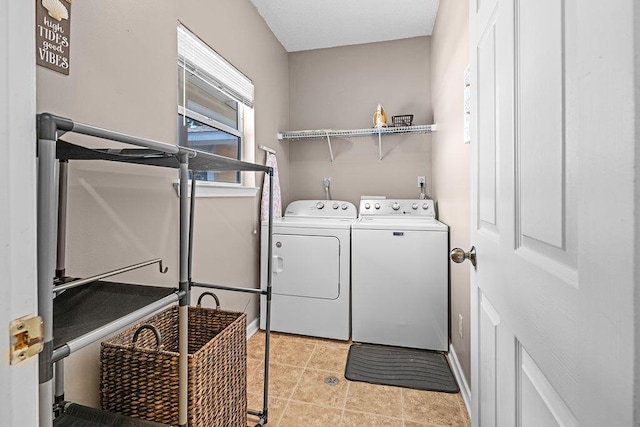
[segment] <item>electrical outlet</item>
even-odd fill
[[[418,176],[417,179],[417,187],[426,186],[426,180],[425,176]]]
[[[459,313],[458,320],[458,333],[461,339],[462,337],[463,339],[463,316],[460,314]]]

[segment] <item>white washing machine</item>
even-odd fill
[[[303,200],[293,202],[287,206],[283,218],[273,220],[272,257],[272,279],[271,330],[275,331],[342,340],[350,339],[350,258],[351,226],[357,218],[357,208],[350,202],[327,200]],[[261,288],[266,291],[268,227],[265,221],[262,225]],[[266,296],[261,296],[261,329],[266,328]]]
[[[374,199],[361,201],[359,219],[352,227],[352,341],[443,351],[448,351],[449,318],[448,313],[449,296],[448,273],[448,227],[435,219],[434,204],[432,200],[413,200]]]

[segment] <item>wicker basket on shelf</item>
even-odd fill
[[[394,127],[407,126],[411,126],[412,124],[413,118],[413,114],[405,114],[407,115],[402,115],[392,116],[392,124]]]
[[[179,386],[178,363],[178,306],[173,306],[143,322],[137,324],[101,344],[101,365],[100,396],[102,409],[134,417],[172,425],[178,425],[178,392]],[[247,399],[246,394],[246,314],[198,307],[189,307],[188,396],[188,425],[192,427],[237,426],[246,426]],[[133,343],[135,334],[137,342]]]

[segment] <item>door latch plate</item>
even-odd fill
[[[10,341],[11,353],[10,364],[14,365],[40,353],[43,349],[44,333],[43,319],[39,316],[27,316],[11,321],[10,326]]]

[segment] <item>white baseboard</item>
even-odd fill
[[[259,329],[259,326],[260,318],[258,317],[248,324],[247,325],[247,339],[251,338]]]
[[[471,395],[469,386],[463,374],[461,366],[454,348],[450,342],[449,349],[449,356],[452,366],[454,375],[459,385],[460,389],[468,414],[470,414]]]

